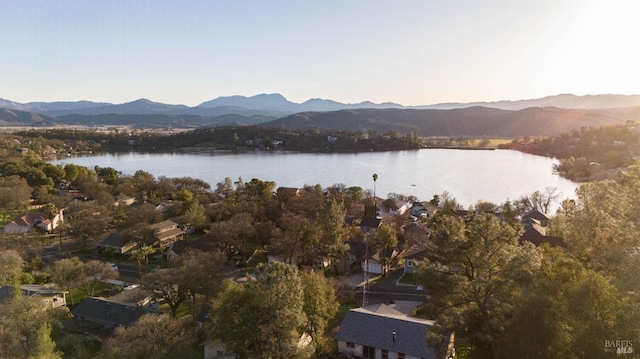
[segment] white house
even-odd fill
[[[64,222],[63,210],[60,210],[53,218],[49,218],[49,214],[44,212],[25,213],[17,216],[8,224],[4,226],[4,233],[13,234],[22,234],[30,232],[33,228],[38,228],[44,231],[49,232],[56,228]]]

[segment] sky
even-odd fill
[[[194,106],[220,96],[279,93],[296,103],[315,97],[347,103],[366,101],[421,105],[440,103],[530,99],[563,93],[584,94],[640,94],[640,1],[632,0],[440,0],[393,1],[363,0],[224,0],[173,1],[117,0],[103,1],[81,0],[0,0],[0,98],[18,102],[87,100],[120,104],[142,98],[159,102]]]

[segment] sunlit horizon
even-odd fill
[[[635,20],[640,4],[630,1],[472,1],[429,1],[398,3],[382,1],[180,2],[108,2],[88,3],[76,0],[61,2],[0,0],[0,98],[23,103],[85,100],[118,104],[144,98],[157,102],[192,106],[223,96],[279,93],[296,104],[316,97],[345,103],[390,102],[411,106],[453,102],[484,102],[533,99],[556,95],[640,94],[640,51],[634,36],[640,32],[640,22]]]

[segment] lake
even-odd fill
[[[132,175],[138,170],[144,170],[156,176],[200,178],[214,186],[228,177],[235,181],[240,177],[246,182],[254,178],[266,181],[275,181],[277,186],[294,187],[319,184],[324,187],[339,183],[349,186],[359,186],[366,190],[374,188],[372,174],[377,173],[376,195],[385,198],[389,192],[415,196],[420,200],[429,200],[435,195],[447,191],[466,207],[480,200],[484,200],[499,204],[550,187],[556,187],[562,198],[573,198],[578,185],[551,172],[556,159],[532,155],[510,150],[479,150],[423,149],[411,151],[323,154],[267,152],[231,153],[145,153],[104,154],[82,157],[72,157],[51,162],[55,164],[71,163],[92,168],[96,166],[113,168],[127,175]]]

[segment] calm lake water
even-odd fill
[[[52,162],[57,165],[71,163],[92,168],[96,165],[102,167],[112,167],[124,174],[132,175],[138,170],[144,170],[156,176],[200,178],[214,186],[226,177],[236,180],[240,177],[246,182],[254,178],[276,182],[276,186],[295,187],[319,184],[324,187],[339,183],[373,190],[372,174],[377,173],[376,195],[384,198],[391,192],[415,196],[420,200],[427,200],[446,191],[455,197],[465,207],[482,200],[499,203],[551,187],[557,188],[563,198],[573,198],[577,184],[552,173],[552,167],[558,160],[509,150],[497,150],[493,151],[475,150],[424,149],[412,151],[334,154],[283,153],[263,152],[239,153],[176,153],[150,154],[146,153],[104,154],[86,157],[74,157]]]

